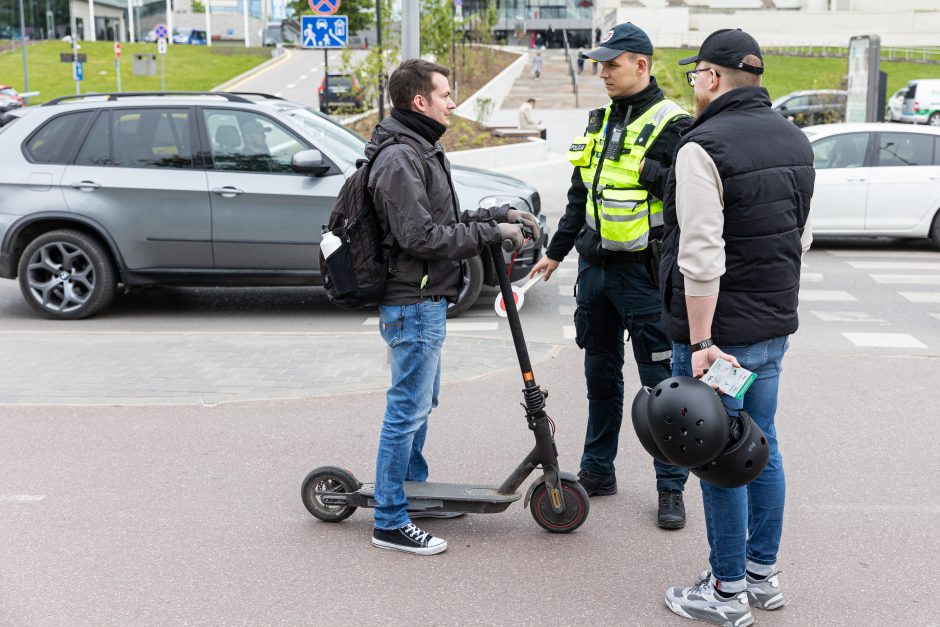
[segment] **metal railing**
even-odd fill
[[[940,47],[882,47],[880,57],[881,61],[891,61],[928,64],[940,64]],[[763,49],[764,54],[770,54],[782,56],[814,57],[829,58],[848,58],[848,46],[770,46]]]
[[[567,34],[567,30],[562,30],[565,54],[565,58],[568,64],[568,70],[571,78],[572,88],[575,99],[575,109],[579,108],[578,74],[576,70],[576,60],[574,57],[577,53],[572,51],[569,45]]]

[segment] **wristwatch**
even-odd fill
[[[690,346],[691,352],[695,352],[706,349],[714,345],[714,341],[710,338],[708,338],[696,343],[692,343]]]

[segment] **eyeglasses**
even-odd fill
[[[711,67],[704,67],[693,70],[687,71],[686,74],[689,85],[694,87],[695,83],[700,72],[710,71],[714,71],[716,76],[720,77],[721,75],[718,71]]]

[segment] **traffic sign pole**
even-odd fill
[[[121,75],[121,66],[120,62],[121,52],[121,47],[119,42],[115,41],[114,45],[115,63],[115,69],[117,80],[117,91],[120,92],[122,91]]]

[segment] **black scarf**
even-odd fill
[[[392,118],[396,120],[428,141],[432,145],[439,141],[446,130],[444,125],[423,114],[408,110],[393,108],[391,112]]]

